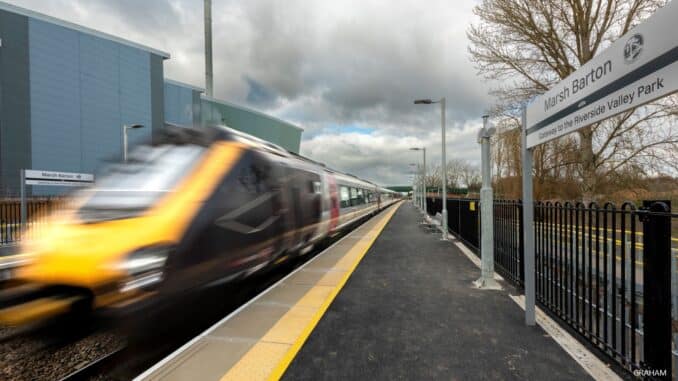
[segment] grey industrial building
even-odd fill
[[[165,120],[169,123],[182,126],[212,124],[225,125],[275,143],[290,151],[297,153],[299,152],[302,129],[278,118],[238,105],[206,96],[203,89],[188,84],[166,79],[164,88],[165,98]]]
[[[167,53],[94,30],[5,3],[0,2],[0,196],[15,196],[19,190],[19,169],[32,169],[94,173],[106,162],[120,159],[122,152],[122,125],[143,124],[144,128],[132,130],[128,134],[130,145],[149,139],[167,122],[184,126],[212,123],[228,125],[276,143],[291,151],[298,152],[302,130],[297,126],[250,109],[205,97],[200,88],[164,79],[163,62],[171,56]],[[54,194],[62,191],[55,187],[33,186],[30,192],[34,195]]]

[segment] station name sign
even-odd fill
[[[615,42],[602,52],[544,94],[534,100],[527,108],[527,149],[567,134],[625,111],[678,91],[678,38],[675,29],[675,24],[678,19],[678,6],[674,0]]]
[[[94,174],[48,171],[36,170],[25,170],[25,183],[28,185],[40,185],[67,186],[80,187],[92,184],[94,183]]]

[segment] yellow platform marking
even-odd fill
[[[316,285],[309,290],[294,306],[302,306],[320,308],[332,293],[335,287],[327,286],[320,286]]]
[[[350,248],[339,262],[325,275],[286,313],[280,319],[221,379],[222,381],[231,380],[279,380],[300,349],[362,259],[401,204],[397,204],[385,213],[383,217]],[[327,284],[335,284],[333,287]]]
[[[229,371],[222,379],[233,380],[263,380],[267,379],[275,369],[278,363],[284,359],[291,345],[266,342],[259,342],[246,353]]]

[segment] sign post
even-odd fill
[[[21,168],[20,173],[20,203],[21,225],[21,229],[24,230],[26,225],[27,210],[26,201],[26,197],[25,170]]]
[[[21,221],[22,229],[25,229],[27,218],[26,191],[26,185],[62,186],[73,187],[80,187],[90,185],[94,183],[94,174],[65,172],[49,171],[26,169],[22,169],[20,172]]]
[[[535,322],[535,308],[534,265],[535,261],[533,225],[534,219],[534,207],[532,193],[532,150],[539,145],[631,109],[678,91],[678,40],[675,33],[675,23],[678,18],[678,1],[672,1],[641,24],[637,26],[547,92],[537,98],[523,110],[522,123],[523,191],[524,256],[525,280],[525,323],[532,326]],[[647,359],[649,368],[667,372],[670,378],[671,368],[659,360]],[[670,339],[668,343],[652,342],[659,353],[671,353]],[[671,331],[669,315],[669,323],[666,328],[667,333]]]
[[[536,320],[535,315],[535,257],[534,244],[533,217],[534,210],[533,205],[533,181],[532,177],[533,157],[533,149],[527,147],[527,130],[523,127],[521,132],[522,144],[522,167],[523,211],[523,220],[524,264],[524,281],[525,303],[525,321],[526,325],[531,326],[535,325]],[[521,119],[523,126],[526,126],[527,107],[523,107]]]

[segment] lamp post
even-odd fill
[[[415,163],[409,163],[409,165],[412,169],[411,168],[413,179],[413,201],[416,206],[420,208],[421,207],[421,203],[420,194],[417,192],[420,192],[417,173],[417,168],[416,170],[417,164]]]
[[[479,288],[486,289],[501,289],[500,285],[494,280],[494,261],[493,242],[494,238],[493,225],[493,193],[491,185],[491,155],[490,138],[495,132],[495,128],[488,125],[488,116],[486,114],[483,118],[483,126],[478,134],[478,142],[481,146],[482,187],[480,191],[481,213],[481,277],[475,281],[475,285]]]
[[[128,141],[127,132],[130,129],[136,129],[143,128],[144,126],[140,124],[133,124],[131,125],[123,125],[122,129],[123,137],[123,162],[127,162]]]
[[[447,241],[448,235],[447,212],[446,201],[447,197],[446,180],[447,182],[446,170],[446,148],[445,125],[445,107],[446,99],[444,97],[437,101],[433,101],[430,99],[423,99],[415,100],[413,104],[429,104],[440,103],[441,107],[441,113],[442,153],[442,192],[441,196],[442,202],[442,222],[443,228],[442,239]]]
[[[427,198],[426,171],[426,148],[424,147],[412,147],[414,148],[410,148],[410,150],[417,151],[422,151],[423,153],[423,188],[422,192],[423,194],[422,207],[422,211],[423,209],[425,217],[427,214],[427,206],[426,202]]]

